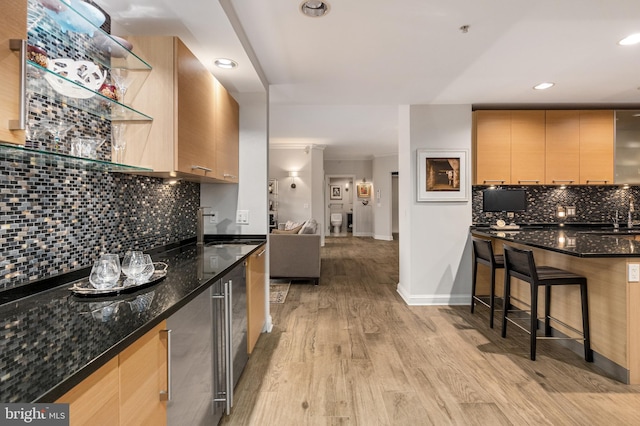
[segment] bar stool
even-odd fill
[[[583,340],[585,357],[586,362],[593,362],[593,354],[590,343],[588,305],[587,282],[586,277],[558,268],[547,266],[535,266],[533,251],[520,249],[504,244],[505,273],[504,296],[504,305],[502,323],[502,338],[506,337],[507,320],[530,334],[530,359],[535,361],[536,351],[536,342],[538,338]],[[583,333],[563,323],[561,323],[583,337],[575,339],[571,338],[551,337],[550,315],[551,295],[551,287],[557,285],[580,285],[582,312]],[[530,284],[531,294],[531,307],[530,330],[526,329],[508,317],[511,296],[510,291],[512,277],[522,280]],[[544,319],[545,337],[538,337],[536,331],[537,327],[538,289],[541,285],[545,287],[545,315]]]
[[[472,286],[471,313],[474,313],[474,307],[476,301],[490,308],[490,328],[493,328],[494,323],[495,301],[495,271],[499,268],[504,268],[504,260],[503,255],[494,255],[492,245],[490,240],[478,238],[472,236],[473,252],[474,265],[473,263]],[[477,265],[479,264],[487,265],[490,269],[491,275],[491,283],[490,287],[489,304],[476,295]]]

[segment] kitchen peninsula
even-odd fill
[[[504,243],[517,247],[533,250],[537,265],[548,265],[572,271],[587,277],[588,282],[591,340],[595,363],[617,379],[630,384],[640,384],[640,313],[635,307],[640,306],[640,282],[628,280],[629,265],[640,265],[640,230],[622,228],[618,230],[604,226],[547,226],[524,227],[519,230],[503,230],[478,227],[472,229],[471,234],[491,239],[496,253],[502,253]],[[554,295],[550,315],[579,330],[581,322],[579,290],[573,286],[553,288]],[[489,273],[487,268],[478,268],[478,286],[480,294],[488,294]],[[528,287],[517,285],[515,279],[512,293],[516,298],[526,301],[530,299]],[[503,270],[499,269],[496,274],[496,295],[501,297],[503,293]],[[576,335],[556,322],[553,331],[568,335]],[[541,299],[540,312],[544,312]]]
[[[0,305],[0,317],[2,321],[0,328],[0,400],[7,402],[54,402],[115,358],[161,324],[237,266],[253,258],[265,242],[263,237],[198,246],[192,241],[152,253],[153,260],[168,264],[167,276],[163,281],[135,292],[106,298],[79,297],[69,291],[71,284],[67,283],[33,295]],[[247,286],[252,272],[250,263],[247,270]]]

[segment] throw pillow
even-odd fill
[[[317,223],[315,219],[308,219],[302,227],[299,232],[299,234],[315,234],[317,229]]]
[[[285,230],[291,230],[303,225],[303,223],[299,223],[291,221],[287,221],[285,225]]]
[[[275,229],[271,232],[274,234],[298,234],[298,233],[302,227],[302,225],[299,225],[298,227],[288,230],[283,230]]]

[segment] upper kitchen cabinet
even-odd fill
[[[3,0],[0,4],[0,77],[2,84],[0,88],[0,141],[23,145],[25,141],[24,129],[20,130],[13,129],[18,125],[14,122],[20,119],[21,108],[24,114],[25,107],[20,105],[21,88],[20,90],[21,62],[26,58],[21,58],[20,53],[11,49],[9,40],[27,40],[27,2],[23,0]]]
[[[559,110],[546,112],[547,128],[546,160],[546,184],[590,184],[595,185],[612,184],[614,180],[614,114],[612,110]]]
[[[208,70],[177,37],[155,36],[131,36],[129,40],[141,55],[155,65],[145,85],[131,102],[134,107],[148,111],[155,119],[149,130],[133,126],[126,131],[127,146],[124,158],[124,163],[153,169],[153,176],[174,177],[203,182],[237,182],[239,129],[238,106]]]
[[[579,183],[580,177],[580,115],[579,111],[571,110],[548,110],[546,114],[546,173],[545,183],[550,184],[575,184]]]
[[[511,112],[511,184],[543,184],[545,177],[545,111],[541,110],[519,110]]]
[[[580,184],[610,184],[614,182],[614,140],[615,136],[614,123],[614,111],[610,110],[586,110],[580,112]]]
[[[482,110],[475,113],[476,124],[475,159],[475,180],[476,184],[508,184],[511,180],[511,111],[504,111]]]
[[[538,184],[544,182],[545,140],[545,116],[544,111],[515,110],[511,111],[489,110],[476,111],[476,140],[475,144],[476,174],[475,183],[480,185],[487,184]]]

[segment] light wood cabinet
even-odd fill
[[[613,110],[586,110],[580,112],[580,184],[611,184],[614,180],[614,148],[615,122]]]
[[[545,183],[550,184],[575,184],[579,183],[580,173],[580,134],[579,111],[569,110],[547,110],[546,115],[546,174]]]
[[[478,184],[507,183],[511,183],[511,111],[501,111],[487,110],[487,111],[476,111],[476,152],[475,159],[476,165],[475,182]]]
[[[160,400],[160,392],[167,389],[167,352],[166,339],[161,332],[167,327],[163,321],[95,372],[56,401],[60,403],[70,403],[70,425],[104,424],[115,425],[151,424],[160,426],[166,424],[166,403]]]
[[[248,259],[247,266],[247,312],[248,316],[247,320],[248,324],[247,331],[248,353],[252,352],[265,324],[266,309],[265,266],[265,259],[266,245],[254,252]]]
[[[167,390],[167,342],[165,333],[166,323],[163,321],[119,354],[119,383],[120,405],[119,416],[121,425],[135,424],[166,425],[166,403],[160,400],[161,391]]]
[[[540,184],[544,183],[545,177],[545,111],[541,110],[511,111],[511,184]]]
[[[164,177],[174,177],[203,182],[237,182],[238,170],[239,108],[237,103],[209,71],[177,37],[155,36],[130,36],[129,40],[134,46],[136,53],[154,65],[151,73],[135,98],[131,100],[132,107],[146,112],[155,119],[149,126],[129,126],[126,132],[127,141],[124,163],[154,169],[148,175]]]
[[[19,103],[20,95],[20,54],[16,51],[12,51],[9,47],[9,40],[14,39],[27,40],[27,0],[3,0],[0,4],[0,77],[1,82],[0,89],[0,141],[23,145],[25,141],[25,130],[9,130],[9,121],[18,119],[20,114]]]
[[[613,183],[614,171],[614,110],[514,110],[512,111],[476,111],[474,135],[475,184],[479,185],[496,183],[529,185],[534,184],[588,184],[597,185]],[[508,160],[503,153],[510,152]]]

